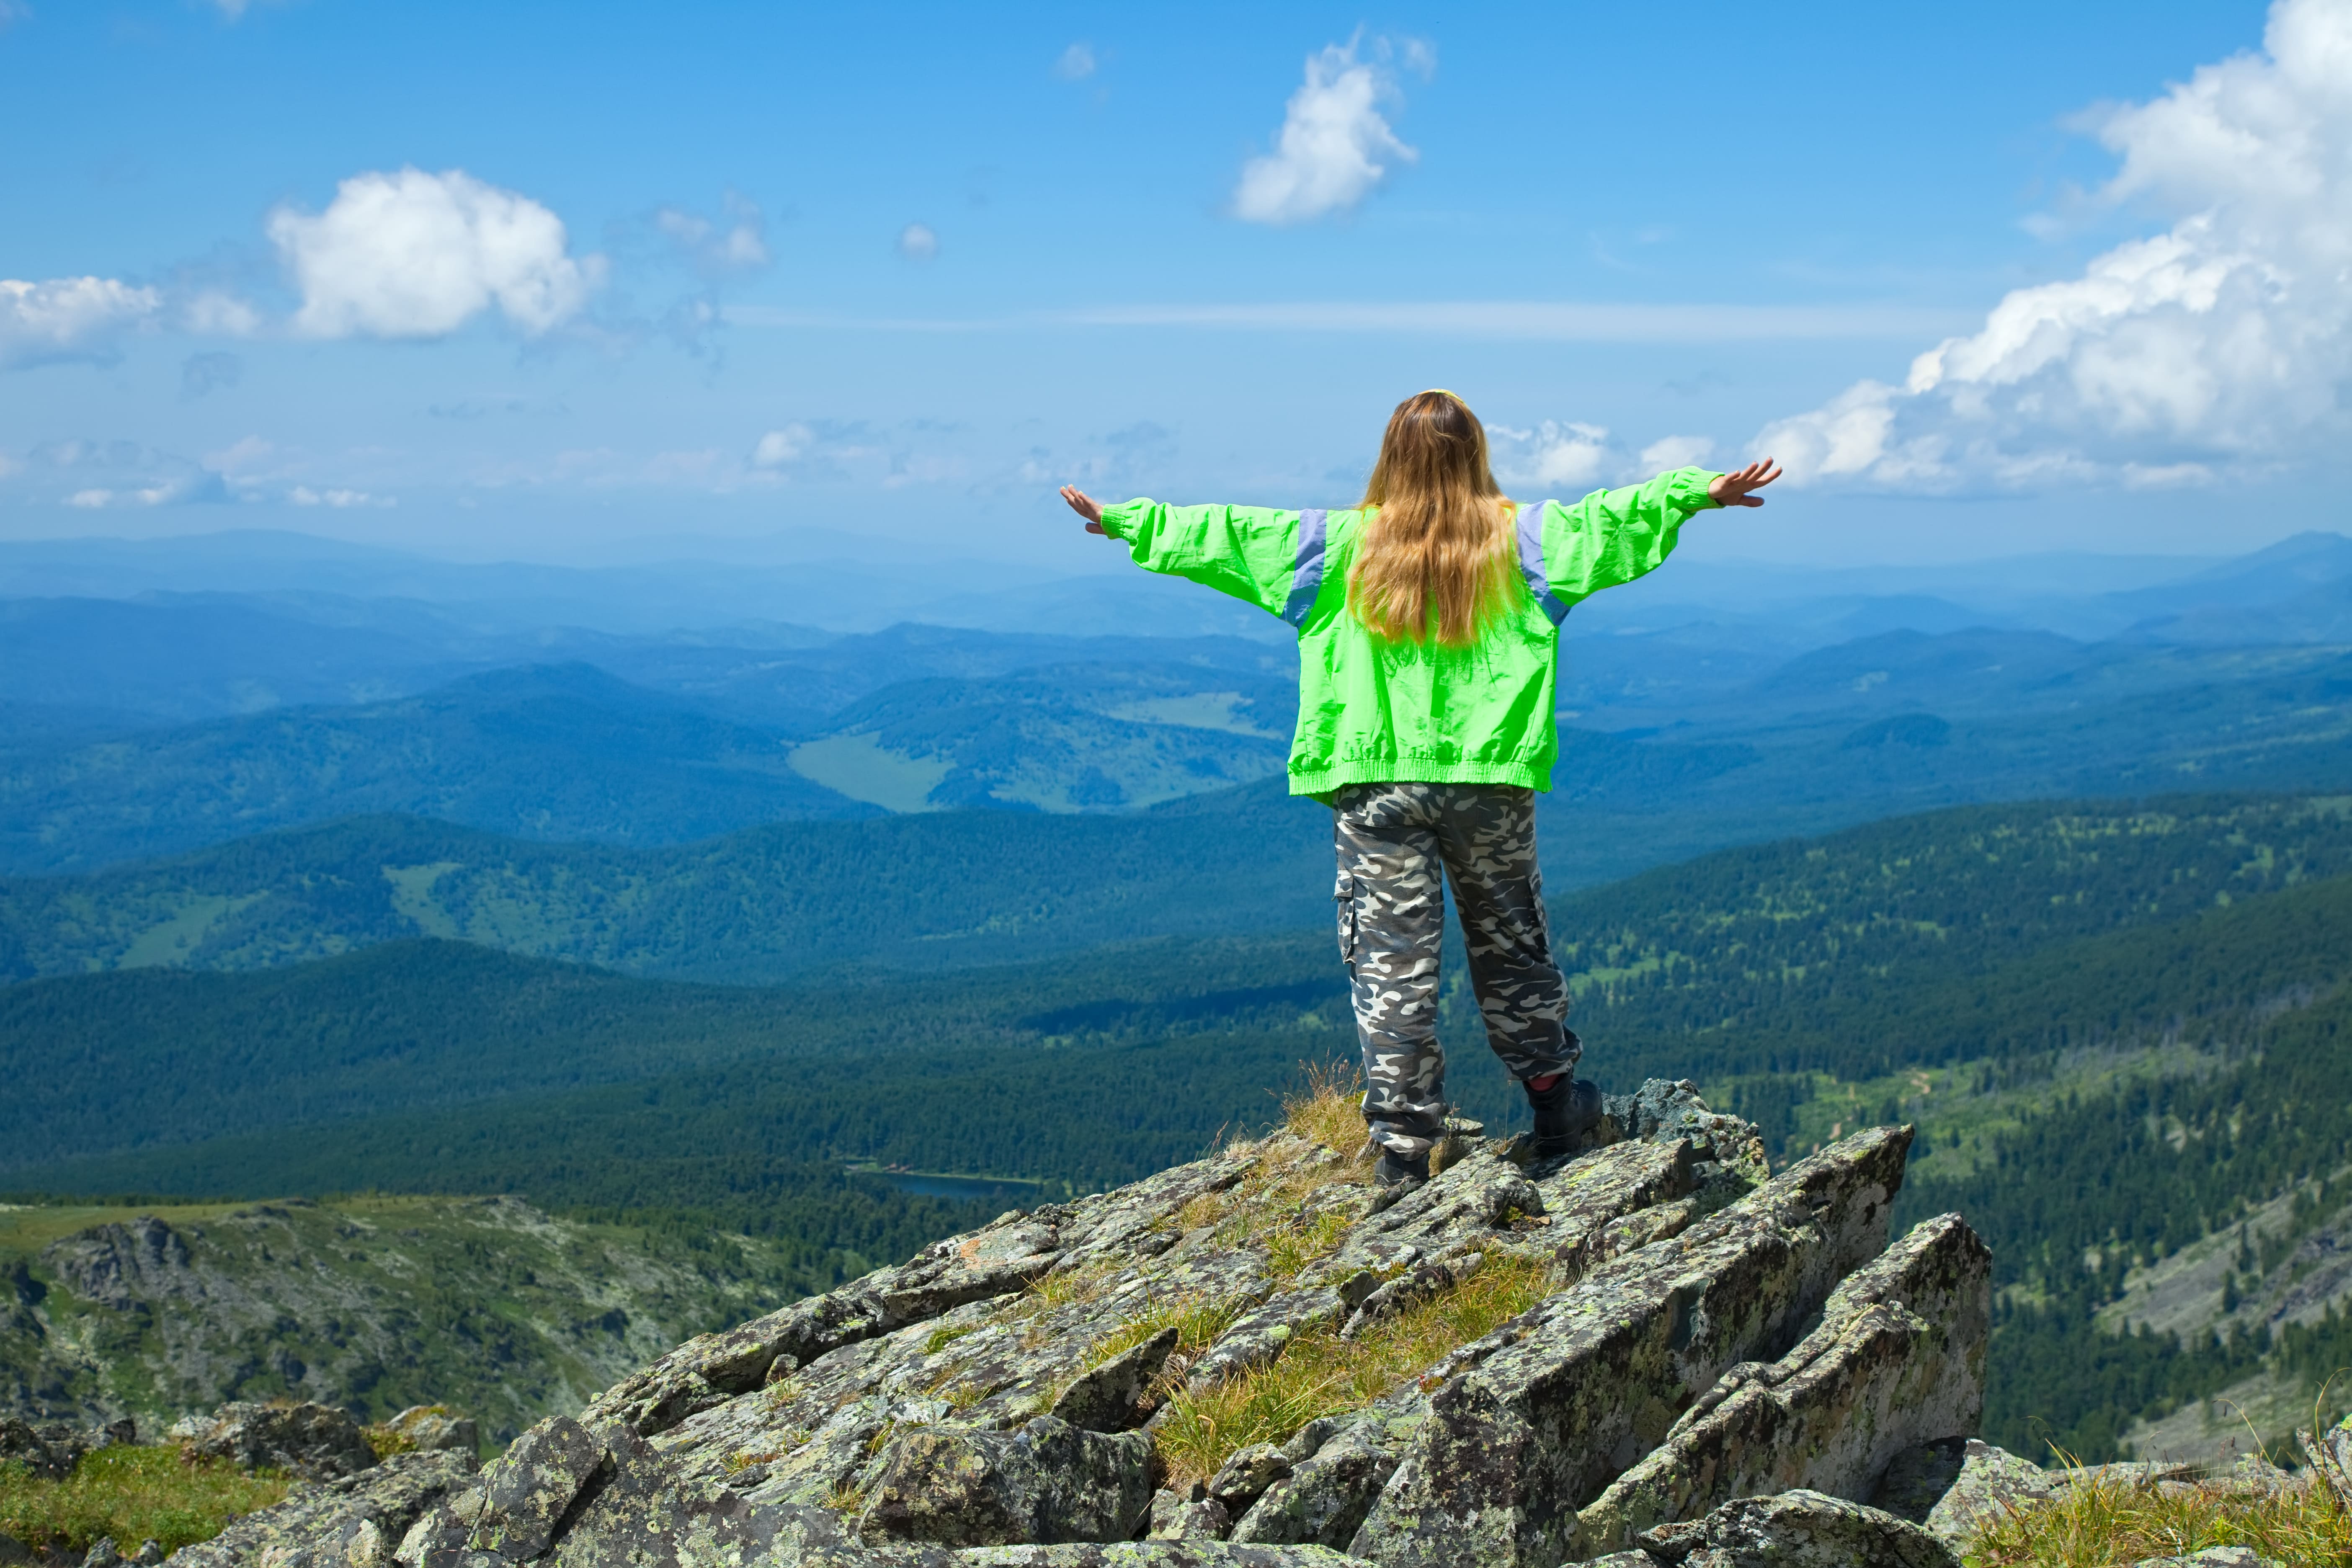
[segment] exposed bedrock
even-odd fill
[[[1906,1450],[1972,1433],[1982,1393],[1987,1255],[1956,1215],[1927,1222],[1888,1247],[1888,1214],[1910,1140],[1906,1128],[1861,1131],[1772,1176],[1752,1126],[1708,1110],[1690,1085],[1657,1082],[1616,1099],[1585,1152],[1545,1162],[1462,1124],[1438,1176],[1412,1192],[1375,1189],[1365,1166],[1312,1138],[1313,1120],[1115,1191],[1014,1214],[822,1296],[680,1346],[568,1417],[541,1423],[479,1474],[432,1499],[396,1544],[404,1568],[792,1568],[795,1565],[989,1563],[1156,1568],[1530,1565],[1673,1550],[1694,1563],[1742,1561],[1744,1535],[1686,1529],[1759,1493],[1830,1500],[1783,1508],[1793,1531],[1883,1531],[1869,1500]],[[214,1563],[260,1563],[229,1545]]]

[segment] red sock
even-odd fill
[[[1528,1089],[1538,1093],[1549,1092],[1565,1075],[1560,1073],[1556,1073],[1525,1081]]]

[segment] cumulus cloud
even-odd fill
[[[1643,448],[1636,458],[1634,466],[1643,477],[1676,468],[1703,466],[1708,462],[1716,444],[1708,437],[1678,435],[1662,437]]]
[[[2168,231],[2115,246],[2074,278],[2011,291],[1974,334],[1947,340],[1916,358],[1901,385],[1864,380],[1815,410],[1767,426],[1758,444],[1786,462],[1793,479],[1826,478],[1928,491],[2092,480],[2151,485],[2192,483],[2231,468],[2265,469],[2345,437],[2352,344],[2352,0],[2278,0],[2269,14],[2263,48],[2203,67],[2158,100],[2099,110],[2083,121],[2122,162],[2097,201],[2147,205],[2171,220]]]
[[[134,287],[111,279],[84,277],[33,281],[0,279],[0,368],[79,359],[101,360],[110,358],[121,331],[151,322],[162,309],[162,295],[152,288]]]
[[[602,257],[572,258],[562,221],[543,205],[454,170],[436,175],[407,167],[394,174],[370,172],[344,180],[326,211],[313,216],[281,206],[268,219],[268,233],[302,297],[293,325],[308,336],[415,338],[443,336],[494,306],[527,334],[541,334],[577,314],[604,277]]]
[[[1328,47],[1307,59],[1304,83],[1291,98],[1273,152],[1246,162],[1233,198],[1233,214],[1243,220],[1280,226],[1307,221],[1356,206],[1386,177],[1392,162],[1414,162],[1418,153],[1397,138],[1382,110],[1401,99],[1396,81],[1381,61],[1393,53],[1384,41],[1375,41],[1376,60],[1359,59],[1356,41]],[[1408,45],[1408,63],[1419,69],[1434,64],[1424,45]]]
[[[1083,42],[1074,42],[1066,47],[1057,58],[1052,69],[1055,76],[1062,80],[1079,80],[1092,76],[1097,68],[1097,58],[1089,44]]]
[[[1716,443],[1706,436],[1671,435],[1658,438],[1635,450],[1612,437],[1607,428],[1581,421],[1546,421],[1527,429],[1492,423],[1487,426],[1493,462],[1498,479],[1525,499],[1539,495],[1567,498],[1603,486],[1639,482],[1668,469],[1706,465]]]
[[[901,231],[896,245],[902,257],[914,261],[929,261],[937,256],[940,248],[939,237],[931,228],[920,223],[910,223]]]
[[[800,460],[814,448],[816,438],[814,433],[805,424],[794,423],[782,428],[765,433],[755,445],[751,461],[755,468],[769,469],[783,468]]]
[[[1612,450],[1607,429],[1588,423],[1545,421],[1529,430],[1492,424],[1488,427],[1492,455],[1498,478],[1507,484],[1569,489],[1594,484],[1606,473],[1622,466],[1622,455]]]

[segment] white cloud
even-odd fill
[[[577,314],[604,275],[602,257],[571,258],[563,223],[537,202],[453,170],[437,175],[405,167],[395,174],[364,173],[341,182],[333,203],[315,216],[281,206],[268,218],[268,232],[303,297],[295,328],[312,336],[431,337],[444,335],[494,305],[526,333],[542,333]]]
[[[763,435],[756,444],[751,460],[754,467],[761,468],[776,468],[797,461],[809,453],[815,444],[815,434],[804,424],[795,423]]]
[[[258,310],[244,300],[220,290],[206,290],[193,297],[178,309],[180,328],[197,334],[242,337],[255,334],[262,325]]]
[[[1488,426],[1491,451],[1498,476],[1507,483],[1569,488],[1589,485],[1615,466],[1607,429],[1586,423],[1545,421],[1531,430],[1496,425]]]
[[[935,232],[921,223],[909,223],[901,232],[897,242],[897,247],[901,255],[910,260],[928,261],[935,258],[940,251],[940,241]]]
[[[287,498],[292,504],[302,507],[324,506],[335,509],[367,508],[391,508],[398,504],[394,498],[381,497],[361,490],[339,488],[318,490],[299,484],[287,492]]]
[[[2203,67],[2158,100],[2100,111],[2084,121],[2123,162],[2098,201],[2146,205],[2171,219],[2168,231],[2119,245],[2094,259],[2078,277],[2010,292],[1972,334],[1949,339],[1916,358],[1902,387],[1863,381],[1820,408],[1767,427],[1758,444],[1786,462],[1793,479],[1840,478],[1889,487],[1941,490],[2069,482],[2192,483],[2233,467],[2263,469],[2340,442],[2347,433],[2347,392],[2352,390],[2352,0],[2278,0],[2270,12],[2263,48]]]
[[[66,504],[79,509],[94,510],[105,507],[112,499],[113,492],[106,489],[93,488],[76,491],[68,497]]]
[[[103,359],[110,355],[115,337],[124,329],[151,321],[162,307],[162,297],[154,289],[130,286],[112,279],[84,277],[33,281],[0,279],[0,368],[73,359]]]
[[[1643,478],[1666,470],[1706,465],[1716,445],[1711,438],[1701,436],[1666,436],[1643,448],[1635,459],[1635,467]]]
[[[1356,205],[1387,176],[1390,160],[1413,162],[1418,153],[1397,138],[1381,110],[1400,96],[1392,78],[1380,65],[1358,59],[1355,42],[1330,47],[1307,58],[1303,86],[1291,97],[1274,153],[1246,162],[1232,202],[1235,217],[1278,226],[1307,221]]]
[[[1074,42],[1066,47],[1057,58],[1052,69],[1056,78],[1066,80],[1079,80],[1092,76],[1097,68],[1097,61],[1091,46],[1084,42]]]
[[[707,277],[756,271],[769,265],[772,258],[765,238],[763,215],[757,204],[730,192],[724,199],[722,218],[716,221],[680,208],[667,206],[656,210],[654,224]]]

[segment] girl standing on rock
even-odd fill
[[[1575,502],[1513,503],[1493,479],[1484,426],[1458,396],[1440,389],[1411,396],[1393,412],[1361,502],[1352,510],[1166,506],[1142,498],[1106,508],[1069,485],[1059,492],[1089,529],[1127,542],[1138,565],[1197,580],[1282,616],[1300,638],[1300,699],[1288,787],[1334,807],[1339,942],[1349,971],[1368,1088],[1362,1106],[1384,1184],[1423,1180],[1446,1111],[1436,1013],[1445,879],[1450,877],[1489,1044],[1529,1097],[1538,1157],[1569,1152],[1601,1113],[1598,1088],[1574,1076],[1581,1045],[1564,1025],[1570,996],[1550,953],[1535,845],[1534,792],[1549,790],[1559,742],[1554,714],[1559,624],[1577,602],[1657,567],[1691,514],[1717,506],[1761,506],[1758,490],[1780,476],[1769,458],[1727,475],[1685,468]]]

